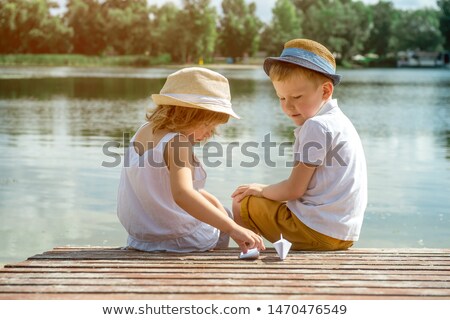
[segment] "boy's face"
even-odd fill
[[[303,125],[306,120],[316,115],[322,105],[323,101],[328,99],[330,95],[328,95],[324,92],[328,89],[323,87],[331,84],[318,84],[301,74],[296,74],[282,81],[273,81],[273,85],[280,100],[281,106],[284,113],[293,120],[296,125]]]

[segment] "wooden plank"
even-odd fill
[[[116,293],[152,293],[156,294],[175,293],[217,294],[221,293],[228,294],[266,294],[270,295],[285,294],[295,295],[310,294],[365,295],[378,295],[389,296],[393,295],[416,296],[450,297],[450,288],[419,288],[415,290],[411,288],[392,288],[388,287],[384,288],[376,287],[372,288],[358,287],[333,287],[329,286],[325,287],[311,286],[284,287],[276,286],[258,286],[254,287],[242,286],[238,287],[226,285],[221,286],[215,285],[203,286],[205,285],[191,286],[161,286],[145,285],[139,286],[115,285],[113,291]],[[75,286],[57,285],[46,286],[42,285],[17,285],[13,286],[1,286],[1,293],[19,293],[23,292],[42,293],[107,293],[112,291],[111,286],[92,285],[94,286],[79,285]]]
[[[78,278],[72,279],[66,279],[62,278],[54,279],[35,279],[32,280],[32,286],[111,286],[115,288],[121,286],[157,286],[161,287],[170,286],[186,286],[190,287],[205,286],[213,286],[217,287],[230,286],[237,288],[244,286],[258,287],[271,286],[290,287],[294,288],[311,287],[365,288],[400,288],[421,289],[450,289],[449,283],[445,281],[400,281],[396,280],[386,281],[356,280],[340,280],[324,279],[320,280],[306,279],[297,279],[293,280],[281,279],[232,279],[228,278],[216,279],[186,279],[182,278],[170,279],[165,278],[161,279],[129,279],[107,279],[103,278],[89,279]],[[16,278],[0,278],[0,292],[3,292],[3,287],[26,286],[30,285],[30,279]]]
[[[34,256],[23,262],[8,265],[0,270],[0,299],[7,299],[190,299],[328,299],[431,299],[450,299],[450,249],[354,249],[336,252],[291,252],[286,261],[279,261],[273,248],[263,252],[257,261],[244,261],[237,259],[238,249],[230,249],[211,252],[178,254],[170,253],[150,253],[131,250],[122,250],[116,247],[62,247]]]
[[[150,269],[122,268],[35,268],[13,268],[0,269],[0,273],[16,273],[31,274],[43,272],[50,274],[64,274],[73,275],[82,273],[86,273],[96,275],[101,275],[108,272],[122,275],[138,273],[162,275],[170,273],[177,274],[182,274],[186,276],[190,276],[194,274],[199,274],[199,270],[194,268],[190,269],[184,269],[180,268],[171,270],[154,268]],[[321,269],[266,269],[263,274],[272,277],[276,275],[284,274],[289,276],[298,274],[307,276],[317,274],[333,274],[337,276],[343,276],[352,275],[365,276],[369,277],[387,275],[398,276],[407,274],[414,276],[435,276],[440,277],[449,275],[449,271],[431,270],[367,270],[333,270],[333,271]],[[256,274],[254,269],[241,269],[236,272],[233,270],[209,269],[205,268],[201,270],[201,274],[216,275],[231,273],[232,275],[241,274],[245,276]]]
[[[184,279],[194,279],[198,280],[209,279],[235,279],[264,280],[268,279],[267,274],[243,273],[172,273],[166,272],[162,273],[151,273],[135,272],[131,271],[126,273],[120,272],[115,273],[111,272],[103,272],[99,273],[89,272],[85,269],[80,272],[72,272],[68,273],[58,272],[25,272],[29,269],[24,269],[19,272],[4,272],[1,279],[8,279],[12,278],[17,279],[178,279],[181,277]],[[271,280],[311,280],[318,281],[341,280],[360,280],[376,282],[377,281],[425,281],[450,282],[450,274],[393,274],[371,274],[369,278],[366,273],[355,274],[351,273],[338,274],[332,273],[277,273],[269,275]]]
[[[31,267],[47,267],[51,265],[55,267],[60,266],[64,266],[70,264],[74,266],[90,264],[93,268],[102,266],[107,267],[111,265],[122,268],[128,266],[132,267],[147,266],[163,266],[170,265],[175,268],[178,267],[182,268],[187,265],[197,265],[206,268],[216,268],[221,265],[224,268],[232,267],[281,268],[315,268],[318,266],[329,266],[335,268],[335,266],[360,268],[366,268],[371,265],[374,268],[382,267],[403,269],[414,268],[423,268],[430,267],[436,269],[448,270],[450,266],[450,261],[434,260],[397,261],[389,260],[379,261],[347,260],[310,260],[300,261],[296,260],[274,261],[252,261],[210,260],[157,260],[123,259],[116,260],[114,259],[35,259],[4,266],[4,268]]]
[[[232,261],[236,260],[238,255],[224,255],[220,254],[216,255],[198,256],[165,256],[162,254],[158,255],[138,254],[127,252],[120,253],[100,252],[84,252],[45,253],[31,257],[28,260],[114,260],[135,260],[158,261],[184,261],[188,260],[197,261]],[[296,255],[288,258],[288,261],[294,262],[323,261],[342,261],[359,263],[363,261],[365,262],[369,261],[375,263],[386,261],[393,261],[401,263],[414,261],[419,262],[423,262],[450,263],[450,256],[417,256],[413,257],[409,256],[378,256],[374,255],[368,256],[359,255],[345,256],[318,256]],[[261,260],[266,261],[273,260],[273,262],[280,260],[276,257],[271,257],[262,252]]]
[[[445,300],[449,298],[443,297],[411,296],[394,295],[387,297],[383,296],[363,295],[353,295],[349,296],[322,294],[317,295],[311,294],[285,295],[252,294],[240,294],[238,297],[235,293],[227,294],[194,294],[166,293],[163,298],[166,300],[254,300],[346,300],[350,299],[361,300],[384,300],[388,299],[399,300]],[[63,293],[47,293],[43,294],[25,293],[0,294],[0,300],[162,300],[161,294],[153,294],[141,293],[137,294],[123,293],[111,293]]]
[[[189,261],[150,263],[147,261],[137,261],[105,260],[95,260],[91,261],[87,260],[59,261],[60,260],[50,261],[30,260],[13,265],[15,266],[8,265],[4,268],[16,267],[43,268],[59,268],[63,267],[68,268],[125,268],[148,269],[152,268],[183,269],[244,269],[242,268],[265,271],[272,269],[315,269],[328,270],[332,271],[336,269],[345,270],[418,270],[443,271],[450,272],[450,265],[408,264],[404,265],[390,264],[386,263],[380,264],[354,264],[350,263],[332,264],[301,264],[285,263],[276,265],[272,264],[266,264],[259,262],[219,263],[207,263],[203,262],[193,263]]]

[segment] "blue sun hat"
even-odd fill
[[[284,49],[279,57],[270,57],[265,59],[264,64],[264,70],[268,76],[273,63],[278,61],[293,64],[318,72],[331,79],[334,86],[338,85],[340,83],[342,76],[336,73],[336,64],[334,56],[326,47],[315,41],[307,39],[293,39],[284,44]]]

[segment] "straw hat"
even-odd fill
[[[205,68],[193,67],[182,69],[174,73],[169,75],[164,85],[159,94],[154,94],[151,96],[155,104],[160,105],[171,105],[202,109],[227,114],[238,119],[240,118],[232,109],[230,90],[228,81],[225,77],[218,73]]]
[[[297,65],[320,73],[331,79],[335,86],[340,83],[342,76],[336,73],[336,65],[334,56],[326,47],[315,41],[307,39],[295,39],[285,43],[283,52],[281,53],[280,57],[270,57],[264,60],[264,69],[267,75],[268,75],[273,62],[280,61]]]

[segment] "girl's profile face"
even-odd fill
[[[199,142],[204,141],[208,139],[214,134],[215,128],[216,128],[218,124],[214,123],[210,124],[204,123],[206,124],[202,124],[198,127],[192,129],[187,132],[186,133],[190,140],[194,142]]]

